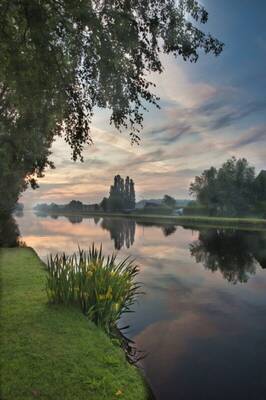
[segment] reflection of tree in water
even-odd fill
[[[109,231],[111,239],[114,240],[115,249],[119,250],[125,246],[128,248],[133,245],[135,236],[135,228],[136,224],[134,220],[123,219],[103,218],[101,222],[101,227],[104,229]]]
[[[266,246],[266,235],[259,232],[251,232],[213,229],[199,231],[198,240],[190,244],[190,250],[191,254],[195,259],[197,263],[202,263],[204,267],[214,271],[220,270],[224,278],[233,283],[242,282],[247,282],[250,274],[255,274],[257,261],[263,268],[265,265],[266,256],[263,252]]]
[[[263,232],[251,232],[249,235],[248,240],[248,244],[251,249],[252,252],[254,257],[263,269],[266,269],[266,232],[261,231]]]
[[[0,217],[0,247],[16,247],[22,245],[22,243],[20,240],[20,235],[18,227],[13,217],[11,216],[6,216],[4,217]]]
[[[161,227],[163,228],[162,229],[163,233],[166,237],[171,235],[176,232],[177,227],[174,225],[165,225]]]
[[[36,210],[35,210],[34,214],[38,217],[42,218],[46,218],[48,217],[48,213],[44,211]]]
[[[68,216],[69,223],[70,221],[73,224],[77,224],[82,222],[83,221],[83,217],[76,215],[72,215],[74,216]]]
[[[51,218],[55,220],[56,220],[60,217],[63,216],[72,224],[77,224],[82,222],[83,221],[83,217],[78,215],[68,215],[70,216],[64,215],[66,216],[59,214],[55,214],[57,213],[50,214],[44,211],[36,211],[35,214],[37,217],[46,218],[49,216]]]
[[[161,228],[164,235],[165,236],[169,236],[174,233],[176,232],[177,226],[173,224],[166,224],[150,222],[143,221],[141,222],[137,222],[138,227],[139,226],[146,227],[156,227]]]

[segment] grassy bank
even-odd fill
[[[107,336],[75,309],[60,306],[48,305],[45,290],[45,272],[42,264],[34,251],[28,248],[19,249],[0,249],[1,303],[1,374],[0,397],[4,400],[24,399],[69,400],[100,400],[121,398],[131,400],[147,399],[147,394],[145,386],[138,370],[134,367],[128,364],[121,349],[114,345]]]
[[[173,223],[177,225],[187,226],[185,225],[194,226],[202,226],[219,227],[256,229],[266,229],[266,220],[262,219],[252,218],[234,218],[218,217],[196,216],[166,216],[150,215],[146,215],[136,214],[135,217],[148,221],[156,221],[164,223]]]
[[[72,212],[65,212],[61,214],[50,213],[49,216],[62,216],[66,217],[75,216],[80,216],[84,218],[89,217],[121,217],[133,219],[140,222],[145,222],[165,224],[173,224],[182,226],[209,227],[217,228],[215,227],[229,228],[259,230],[266,230],[266,219],[258,218],[250,218],[246,217],[240,218],[216,217],[200,216],[179,216],[167,215],[147,214],[143,214],[140,212],[125,213],[119,212],[95,212],[91,213],[81,212],[79,214]]]

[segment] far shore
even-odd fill
[[[259,218],[243,217],[239,218],[227,217],[192,216],[185,216],[149,214],[143,214],[137,211],[129,213],[123,212],[105,212],[101,211],[85,212],[63,211],[65,212],[50,212],[44,215],[51,216],[81,216],[85,218],[88,217],[110,217],[115,218],[115,217],[131,219],[141,222],[167,224],[173,224],[183,226],[199,227],[228,228],[255,230],[266,230],[266,219]]]

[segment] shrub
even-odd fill
[[[46,287],[49,300],[54,303],[70,304],[79,305],[83,313],[91,320],[110,334],[116,327],[117,322],[122,314],[130,311],[130,308],[139,292],[140,285],[135,282],[135,278],[138,273],[138,267],[132,263],[134,262],[127,258],[121,262],[117,262],[115,254],[106,258],[102,253],[102,248],[99,250],[93,246],[86,252],[79,249],[78,253],[68,256],[64,253],[53,256],[49,255],[47,269],[48,273]]]

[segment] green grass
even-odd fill
[[[233,218],[219,217],[197,216],[175,216],[167,215],[163,216],[154,214],[152,215],[144,215],[136,213],[129,216],[134,219],[141,221],[164,223],[171,223],[182,226],[192,226],[197,227],[206,226],[213,227],[236,228],[255,229],[262,230],[266,229],[266,220],[257,218]]]
[[[48,304],[45,289],[45,273],[43,265],[33,250],[26,248],[18,249],[0,249],[1,303],[1,337],[1,369],[0,396],[2,400],[28,399],[63,400],[90,400],[119,399],[135,400],[147,399],[147,393],[145,385],[139,371],[127,362],[121,349],[113,344],[106,334],[89,321],[77,309]]]

